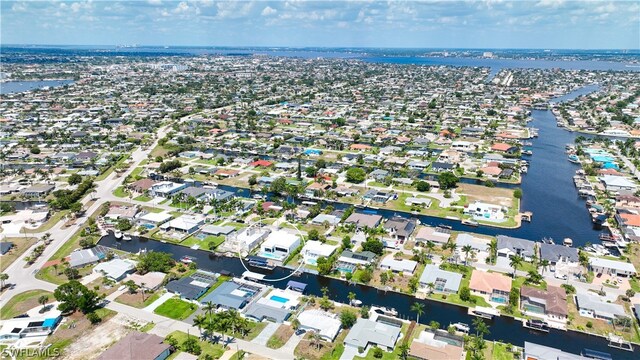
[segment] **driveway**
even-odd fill
[[[281,324],[277,323],[268,322],[268,324],[258,336],[252,340],[253,343],[261,345],[266,345],[269,339],[277,330]]]
[[[155,301],[143,309],[143,310],[148,312],[152,312],[163,303],[169,299],[175,296],[175,294],[168,292],[167,292]]]

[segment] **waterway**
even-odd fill
[[[9,81],[0,83],[0,94],[4,94],[17,93],[29,91],[36,89],[40,89],[49,87],[50,88],[58,87],[70,84],[74,82],[73,80],[45,80],[43,81]]]
[[[348,303],[348,293],[352,292],[366,305],[374,305],[397,309],[399,317],[406,319],[415,319],[415,314],[409,310],[412,304],[416,302],[425,304],[425,315],[420,317],[424,324],[437,320],[443,328],[454,322],[472,323],[473,317],[468,315],[465,307],[429,300],[419,300],[410,295],[381,290],[361,284],[352,285],[342,280],[304,273],[298,277],[292,277],[293,280],[308,284],[306,293],[321,296],[324,286],[328,289],[328,296],[333,300],[344,303]],[[557,348],[574,353],[579,353],[586,348],[611,353],[616,360],[635,359],[634,354],[607,347],[606,339],[572,331],[561,331],[552,329],[549,333],[535,332],[522,327],[522,323],[509,317],[498,317],[488,322],[491,332],[486,338],[492,340],[499,340],[522,346],[527,341]],[[217,255],[203,250],[196,250],[178,245],[133,236],[131,241],[118,240],[111,234],[98,241],[101,245],[133,253],[143,250],[169,252],[176,261],[185,256],[193,257],[199,268],[214,272],[227,271],[239,277],[245,270],[240,259]],[[248,267],[252,271],[265,274],[267,279],[278,279],[291,274],[292,270],[279,267],[271,271]],[[280,280],[269,284],[281,289],[285,288],[288,280]]]

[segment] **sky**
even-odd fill
[[[451,48],[616,49],[640,49],[640,0],[613,1],[520,0],[450,1],[283,1],[178,1],[156,0],[118,1],[13,1],[1,0],[0,5],[0,44],[115,45],[243,46]]]

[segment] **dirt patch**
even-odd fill
[[[466,195],[469,202],[479,201],[509,207],[513,206],[513,189],[496,188],[490,188],[485,186],[459,183],[457,193]]]
[[[307,333],[295,349],[294,354],[298,357],[311,360],[318,360],[332,353],[336,346],[343,343],[348,331],[343,330],[333,343],[322,341],[316,342],[312,340],[311,334]]]
[[[294,332],[293,327],[284,324],[279,327],[269,340],[267,344],[268,347],[276,349],[282,347],[290,339]]]
[[[71,330],[77,330],[81,325],[84,330],[79,338],[65,349],[64,355],[63,359],[74,360],[87,360],[96,358],[109,347],[132,331],[131,325],[134,321],[125,315],[119,314],[100,325],[93,327],[90,324],[86,327],[78,322],[77,327]],[[83,322],[88,323],[85,318]]]
[[[4,255],[2,255],[2,261],[0,261],[0,271],[2,271],[9,267],[15,260],[19,257],[30,247],[36,243],[36,238],[30,237],[26,238],[22,237],[8,237],[2,241],[4,241],[13,243],[15,245]]]

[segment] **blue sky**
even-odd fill
[[[276,46],[372,47],[521,48],[622,49],[640,49],[640,1],[567,1],[563,0],[409,1],[174,1],[160,0],[116,1],[15,1],[1,0],[1,44],[45,44],[104,45],[127,44],[161,45]]]

